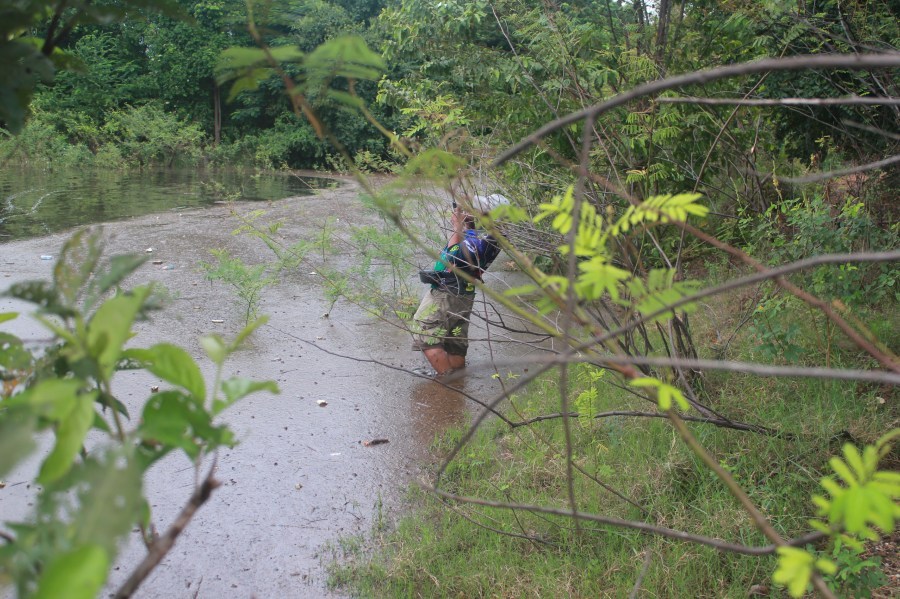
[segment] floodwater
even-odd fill
[[[326,568],[340,538],[355,535],[368,536],[375,521],[391,521],[403,507],[404,489],[424,476],[433,438],[452,423],[470,420],[478,408],[458,393],[407,372],[424,363],[421,355],[410,350],[410,336],[402,329],[367,315],[362,309],[341,300],[329,311],[314,258],[264,292],[261,310],[271,320],[226,365],[226,373],[278,381],[280,395],[257,394],[243,400],[223,414],[241,442],[218,456],[216,479],[222,482],[136,596],[147,598],[290,598],[341,596],[341,592],[328,589]],[[129,286],[156,280],[169,290],[170,304],[151,321],[136,324],[134,346],[148,346],[161,341],[176,342],[195,356],[209,380],[213,372],[198,343],[200,335],[214,331],[232,337],[243,325],[242,309],[222,282],[207,282],[197,264],[214,248],[225,248],[248,263],[271,261],[271,252],[256,238],[231,234],[238,222],[235,215],[265,208],[267,221],[283,220],[279,234],[291,241],[319,230],[327,217],[333,219],[336,236],[348,238],[351,225],[376,224],[379,219],[359,208],[357,186],[348,180],[339,187],[265,204],[243,202],[178,212],[168,211],[105,224],[108,254],[151,251],[159,266],[149,262],[130,278]],[[155,526],[163,532],[190,496],[197,474],[186,458],[174,454],[153,467],[146,480]],[[21,280],[49,277],[54,263],[40,256],[57,256],[66,234],[0,243],[0,288]],[[40,462],[37,455],[9,476],[0,492],[0,521],[13,521],[27,517],[34,492],[27,487]],[[122,372],[114,383],[114,391],[135,414],[159,380],[144,372]],[[489,399],[501,390],[488,370],[472,369],[453,384],[476,398]],[[123,582],[145,551],[135,533],[124,547],[109,579],[110,592]],[[0,329],[33,340],[47,337],[33,320],[22,317],[0,325]],[[504,353],[503,345],[472,342],[469,364],[483,364]],[[338,246],[328,265],[342,270],[354,264],[353,252]],[[513,274],[491,269],[488,285],[519,284]],[[0,311],[23,310],[26,306],[0,299]],[[486,337],[480,322],[473,322],[472,337]],[[366,446],[364,441],[387,438],[388,443]],[[484,310],[480,295],[475,309]],[[411,264],[410,280],[418,269]]]
[[[151,168],[135,171],[55,169],[49,170],[5,165],[0,171],[0,242],[22,239],[53,233],[88,223],[105,222],[171,210],[180,210],[209,206],[218,202],[274,200],[312,194],[318,189],[333,187],[338,183],[332,178],[283,174],[257,174],[233,170],[182,170]]]

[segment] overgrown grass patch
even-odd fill
[[[417,489],[412,512],[387,533],[374,535],[375,554],[348,561],[339,559],[332,567],[332,583],[362,597],[629,597],[640,579],[639,597],[746,597],[751,588],[766,588],[772,597],[783,594],[770,580],[777,561],[771,555],[749,556],[588,520],[578,521],[545,511],[509,509],[443,499]],[[776,379],[737,373],[705,372],[696,384],[700,401],[730,419],[765,427],[763,432],[738,431],[697,422],[688,423],[693,434],[755,502],[779,533],[788,538],[810,532],[808,520],[816,514],[810,496],[821,491],[819,484],[831,456],[839,454],[844,443],[867,444],[897,424],[898,410],[878,385],[816,379]],[[647,523],[693,534],[757,547],[769,544],[719,478],[683,443],[668,419],[613,416],[570,418],[573,493],[578,512]],[[443,491],[481,501],[566,510],[571,508],[562,418],[556,417],[513,428],[496,418],[486,422],[446,467],[438,485]],[[602,377],[583,376],[583,365],[571,367],[570,409],[583,410],[589,398],[591,413],[626,411],[654,412],[654,405]],[[515,421],[562,413],[557,379],[550,377],[536,381],[507,404],[506,416]],[[750,360],[759,340],[746,328],[736,333],[728,359]],[[828,349],[833,367],[860,367],[858,353],[835,345]],[[434,445],[436,454],[446,457],[463,436],[463,429],[452,429]],[[694,330],[697,336],[709,334],[701,322]],[[816,348],[814,336],[802,339],[811,348]],[[814,326],[801,333],[814,335]]]

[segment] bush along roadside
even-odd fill
[[[470,439],[466,429],[452,429],[435,441],[434,450],[445,461],[424,486],[410,489],[411,513],[388,528],[334,547],[330,583],[361,597],[424,596],[597,597],[728,597],[802,595],[810,590],[813,572],[839,597],[891,596],[884,564],[867,550],[871,540],[895,530],[900,492],[895,446],[900,430],[882,434],[896,424],[897,411],[884,387],[867,383],[805,379],[760,379],[746,374],[706,373],[696,385],[705,404],[737,420],[762,424],[754,430],[726,429],[680,409],[684,423],[716,462],[768,516],[777,535],[795,542],[783,548],[769,543],[719,478],[687,445],[678,443],[679,430],[626,388],[614,385],[609,372],[586,363],[569,367],[569,394],[574,408],[570,430],[572,476],[569,482],[558,376],[547,375],[515,394],[502,412],[483,423]],[[730,345],[730,360],[747,360],[759,351],[755,330],[744,326]],[[739,304],[729,297],[708,307],[724,321],[738,322],[742,316]],[[833,367],[854,363],[858,358],[854,349],[829,348]],[[694,320],[697,337],[714,335],[717,322]],[[576,497],[578,513],[604,515],[596,520],[571,518],[570,496]],[[802,330],[797,343],[814,348],[817,329]],[[506,386],[514,386],[520,375],[512,372],[499,374]],[[645,530],[621,525],[626,522],[647,523]],[[676,538],[668,531],[685,531],[686,538]],[[733,553],[734,540],[745,547]],[[677,407],[677,389],[670,399]]]
[[[53,336],[49,343],[33,350],[34,343],[0,331],[0,478],[12,471],[36,448],[36,437],[52,430],[55,442],[30,484],[38,489],[33,516],[22,522],[4,522],[0,550],[0,583],[14,583],[18,596],[92,598],[103,588],[121,541],[137,526],[148,551],[115,596],[129,597],[167,553],[196,511],[210,498],[218,483],[213,476],[216,449],[236,443],[232,431],[215,419],[225,409],[248,394],[262,391],[279,392],[274,382],[222,376],[226,359],[264,320],[252,321],[232,342],[211,334],[200,341],[216,368],[215,384],[208,386],[196,362],[183,348],[164,342],[148,348],[126,348],[134,324],[159,306],[152,286],[140,286],[124,292],[118,285],[145,261],[146,256],[122,255],[103,260],[100,233],[81,231],[65,244],[53,272],[53,280],[13,284],[3,295],[36,305],[35,316]],[[162,534],[156,534],[143,478],[153,464],[173,452],[183,452],[198,468],[197,484],[177,518]],[[135,419],[113,390],[115,371],[144,368],[169,386],[149,396]],[[0,323],[17,318],[16,313],[2,313]],[[103,439],[95,442],[91,430]]]

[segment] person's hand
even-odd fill
[[[454,209],[451,215],[451,224],[454,230],[455,231],[460,232],[465,226],[466,219],[467,215],[463,210],[461,206],[457,205]]]

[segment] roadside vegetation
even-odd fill
[[[118,167],[239,162],[269,168],[317,167],[352,171],[364,189],[362,203],[382,215],[382,227],[356,230],[338,246],[327,221],[316,240],[279,239],[276,225],[244,221],[239,229],[271,247],[275,261],[251,266],[220,253],[206,275],[234,286],[249,323],[281,268],[338,250],[361,257],[349,272],[322,271],[331,301],[350,300],[392,323],[408,323],[414,293],[397,273],[412,260],[403,244],[433,257],[443,211],[428,209],[454,201],[467,207],[473,193],[501,192],[515,201],[478,220],[499,238],[510,264],[529,281],[514,289],[481,288],[487,299],[515,317],[491,323],[491,342],[510,342],[506,334],[526,335],[527,358],[489,364],[505,390],[494,398],[470,398],[482,408],[472,425],[437,439],[434,474],[410,494],[411,515],[391,526],[380,518],[372,537],[339,543],[332,583],[361,596],[790,596],[860,597],[896,591],[874,551],[883,537],[895,536],[900,517],[898,459],[898,218],[900,15],[890,2],[601,2],[522,4],[512,0],[250,3],[233,0],[126,3],[143,18],[124,18],[118,10],[46,1],[17,8],[26,27],[1,24],[0,53],[18,58],[0,65],[0,119],[11,134],[0,143],[0,157],[11,162],[97,164]],[[101,587],[126,521],[98,546],[61,519],[52,523],[53,543],[36,546],[42,526],[4,532],[0,565],[25,596],[61,583],[72,570],[89,572],[85,598]],[[100,378],[64,400],[81,408],[41,412],[38,359],[5,366],[0,425],[13,429],[20,404],[30,405],[31,430],[54,428],[63,457],[47,460],[65,469],[91,460],[78,451],[97,403],[117,414]],[[103,341],[56,327],[62,346],[87,347],[109,375],[118,350]],[[199,449],[175,434],[159,451],[205,452],[232,439],[204,428]],[[204,386],[170,375],[205,410],[218,410],[216,391],[206,404]],[[220,390],[229,399],[270,384],[242,382]],[[216,339],[206,348],[218,365],[235,345]],[[141,427],[116,433],[119,441],[153,441]],[[393,171],[391,184],[375,184],[365,173]],[[19,360],[21,342],[13,338],[2,350]],[[34,296],[45,311],[55,296]],[[144,515],[129,511],[130,524],[145,523]]]
[[[334,549],[329,570],[332,585],[358,597],[713,597],[784,596],[771,579],[777,561],[775,555],[747,556],[587,521],[576,527],[568,516],[444,501],[415,484],[407,496],[412,513]],[[817,510],[810,497],[822,492],[818,479],[829,474],[828,461],[846,442],[861,446],[897,424],[896,393],[889,386],[831,381],[766,379],[746,374],[706,372],[698,386],[709,407],[738,421],[767,427],[760,431],[739,431],[699,423],[690,425],[700,442],[749,494],[785,538],[803,536]],[[569,391],[577,416],[571,425],[571,455],[578,469],[573,478],[579,511],[629,520],[646,521],[700,535],[760,546],[767,542],[721,482],[679,439],[676,431],[663,419],[636,416],[648,413],[646,400],[609,384],[610,373],[583,364],[572,369]],[[516,428],[494,417],[446,464],[440,487],[448,492],[502,504],[548,506],[567,511],[566,440],[558,418]],[[712,341],[700,354],[702,358],[784,362],[785,352],[801,356],[793,364],[828,359],[834,367],[858,367],[859,355],[843,343],[835,345],[822,318],[807,319],[808,309],[782,298],[762,299],[771,290],[764,287],[717,298],[701,308],[692,325],[695,336]],[[829,547],[818,541],[807,544],[838,564],[836,571],[824,580],[839,597],[891,597],[896,591],[897,558],[866,547],[839,544]],[[516,423],[560,413],[557,377],[545,376],[512,397],[502,414]],[[462,426],[435,439],[433,474],[468,430]],[[895,312],[867,311],[873,329],[897,329]],[[711,262],[702,274],[711,286],[730,266]],[[900,469],[900,459],[894,451],[883,466],[887,471]],[[521,375],[521,368],[497,372],[511,383]],[[807,322],[788,332],[778,323]],[[620,493],[621,497],[597,485],[597,479]],[[774,318],[765,313],[781,303]]]

